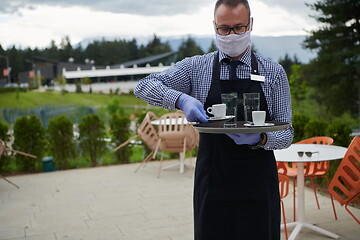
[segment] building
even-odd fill
[[[169,52],[118,64],[110,66],[98,66],[90,62],[83,64],[79,64],[71,62],[61,62],[49,59],[38,57],[34,57],[32,61],[33,70],[19,73],[18,77],[20,83],[23,83],[31,85],[33,80],[37,82],[37,83],[42,85],[53,86],[57,78],[60,76],[64,77],[68,83],[75,83],[84,78],[90,78],[91,83],[102,82],[109,82],[133,80],[137,80],[142,78],[151,73],[160,72],[164,70],[174,62],[175,62],[177,52],[173,51]]]

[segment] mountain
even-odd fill
[[[256,51],[263,56],[271,59],[275,61],[284,58],[286,53],[292,59],[295,55],[301,63],[308,63],[312,59],[316,57],[316,53],[306,49],[302,48],[302,43],[306,37],[305,35],[301,35],[297,36],[286,36],[272,37],[252,36],[252,42]],[[208,52],[213,40],[215,43],[215,37],[211,35],[205,36],[201,36],[191,35],[190,37],[201,47],[204,52]],[[172,49],[176,51],[179,47],[183,41],[185,41],[189,36],[185,34],[184,36],[168,37],[158,37],[164,42],[168,42]],[[82,47],[86,47],[90,43],[96,40],[99,41],[104,40],[111,41],[122,38],[114,37],[103,38],[105,37],[83,39],[80,43]],[[145,45],[154,38],[152,37],[144,37],[136,38],[136,40],[139,45],[143,44]]]
[[[306,36],[291,36],[269,37],[252,36],[252,43],[256,51],[263,56],[271,59],[275,61],[284,58],[286,53],[292,59],[295,55],[301,63],[308,63],[312,59],[316,57],[316,53],[310,51],[306,49],[302,48],[302,42],[305,40]],[[204,52],[208,52],[213,40],[215,43],[215,37],[210,36],[204,37],[191,36],[192,39],[201,47]],[[166,38],[166,37],[160,38],[164,41],[168,41],[173,50],[177,50],[181,44],[188,36],[178,37],[177,38],[171,37]]]

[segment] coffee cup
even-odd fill
[[[213,106],[207,108],[207,112],[215,116],[213,117],[215,118],[219,118],[217,119],[225,118],[226,114],[226,104],[216,104],[212,105]]]
[[[252,116],[253,124],[256,126],[263,126],[265,124],[266,112],[264,111],[252,111]]]

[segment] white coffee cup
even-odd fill
[[[215,118],[225,118],[226,114],[226,104],[216,104],[212,105],[213,106],[207,108],[207,112],[215,116],[213,117]]]
[[[266,111],[252,111],[252,116],[253,124],[257,126],[263,126],[265,122],[266,115]]]

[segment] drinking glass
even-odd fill
[[[252,122],[252,111],[259,111],[260,109],[260,93],[243,93],[244,114],[245,122],[249,123]]]
[[[221,94],[222,103],[226,104],[226,116],[230,119],[225,122],[224,123],[224,127],[236,127],[237,125],[237,112],[238,98],[237,93],[223,93],[225,94]]]

